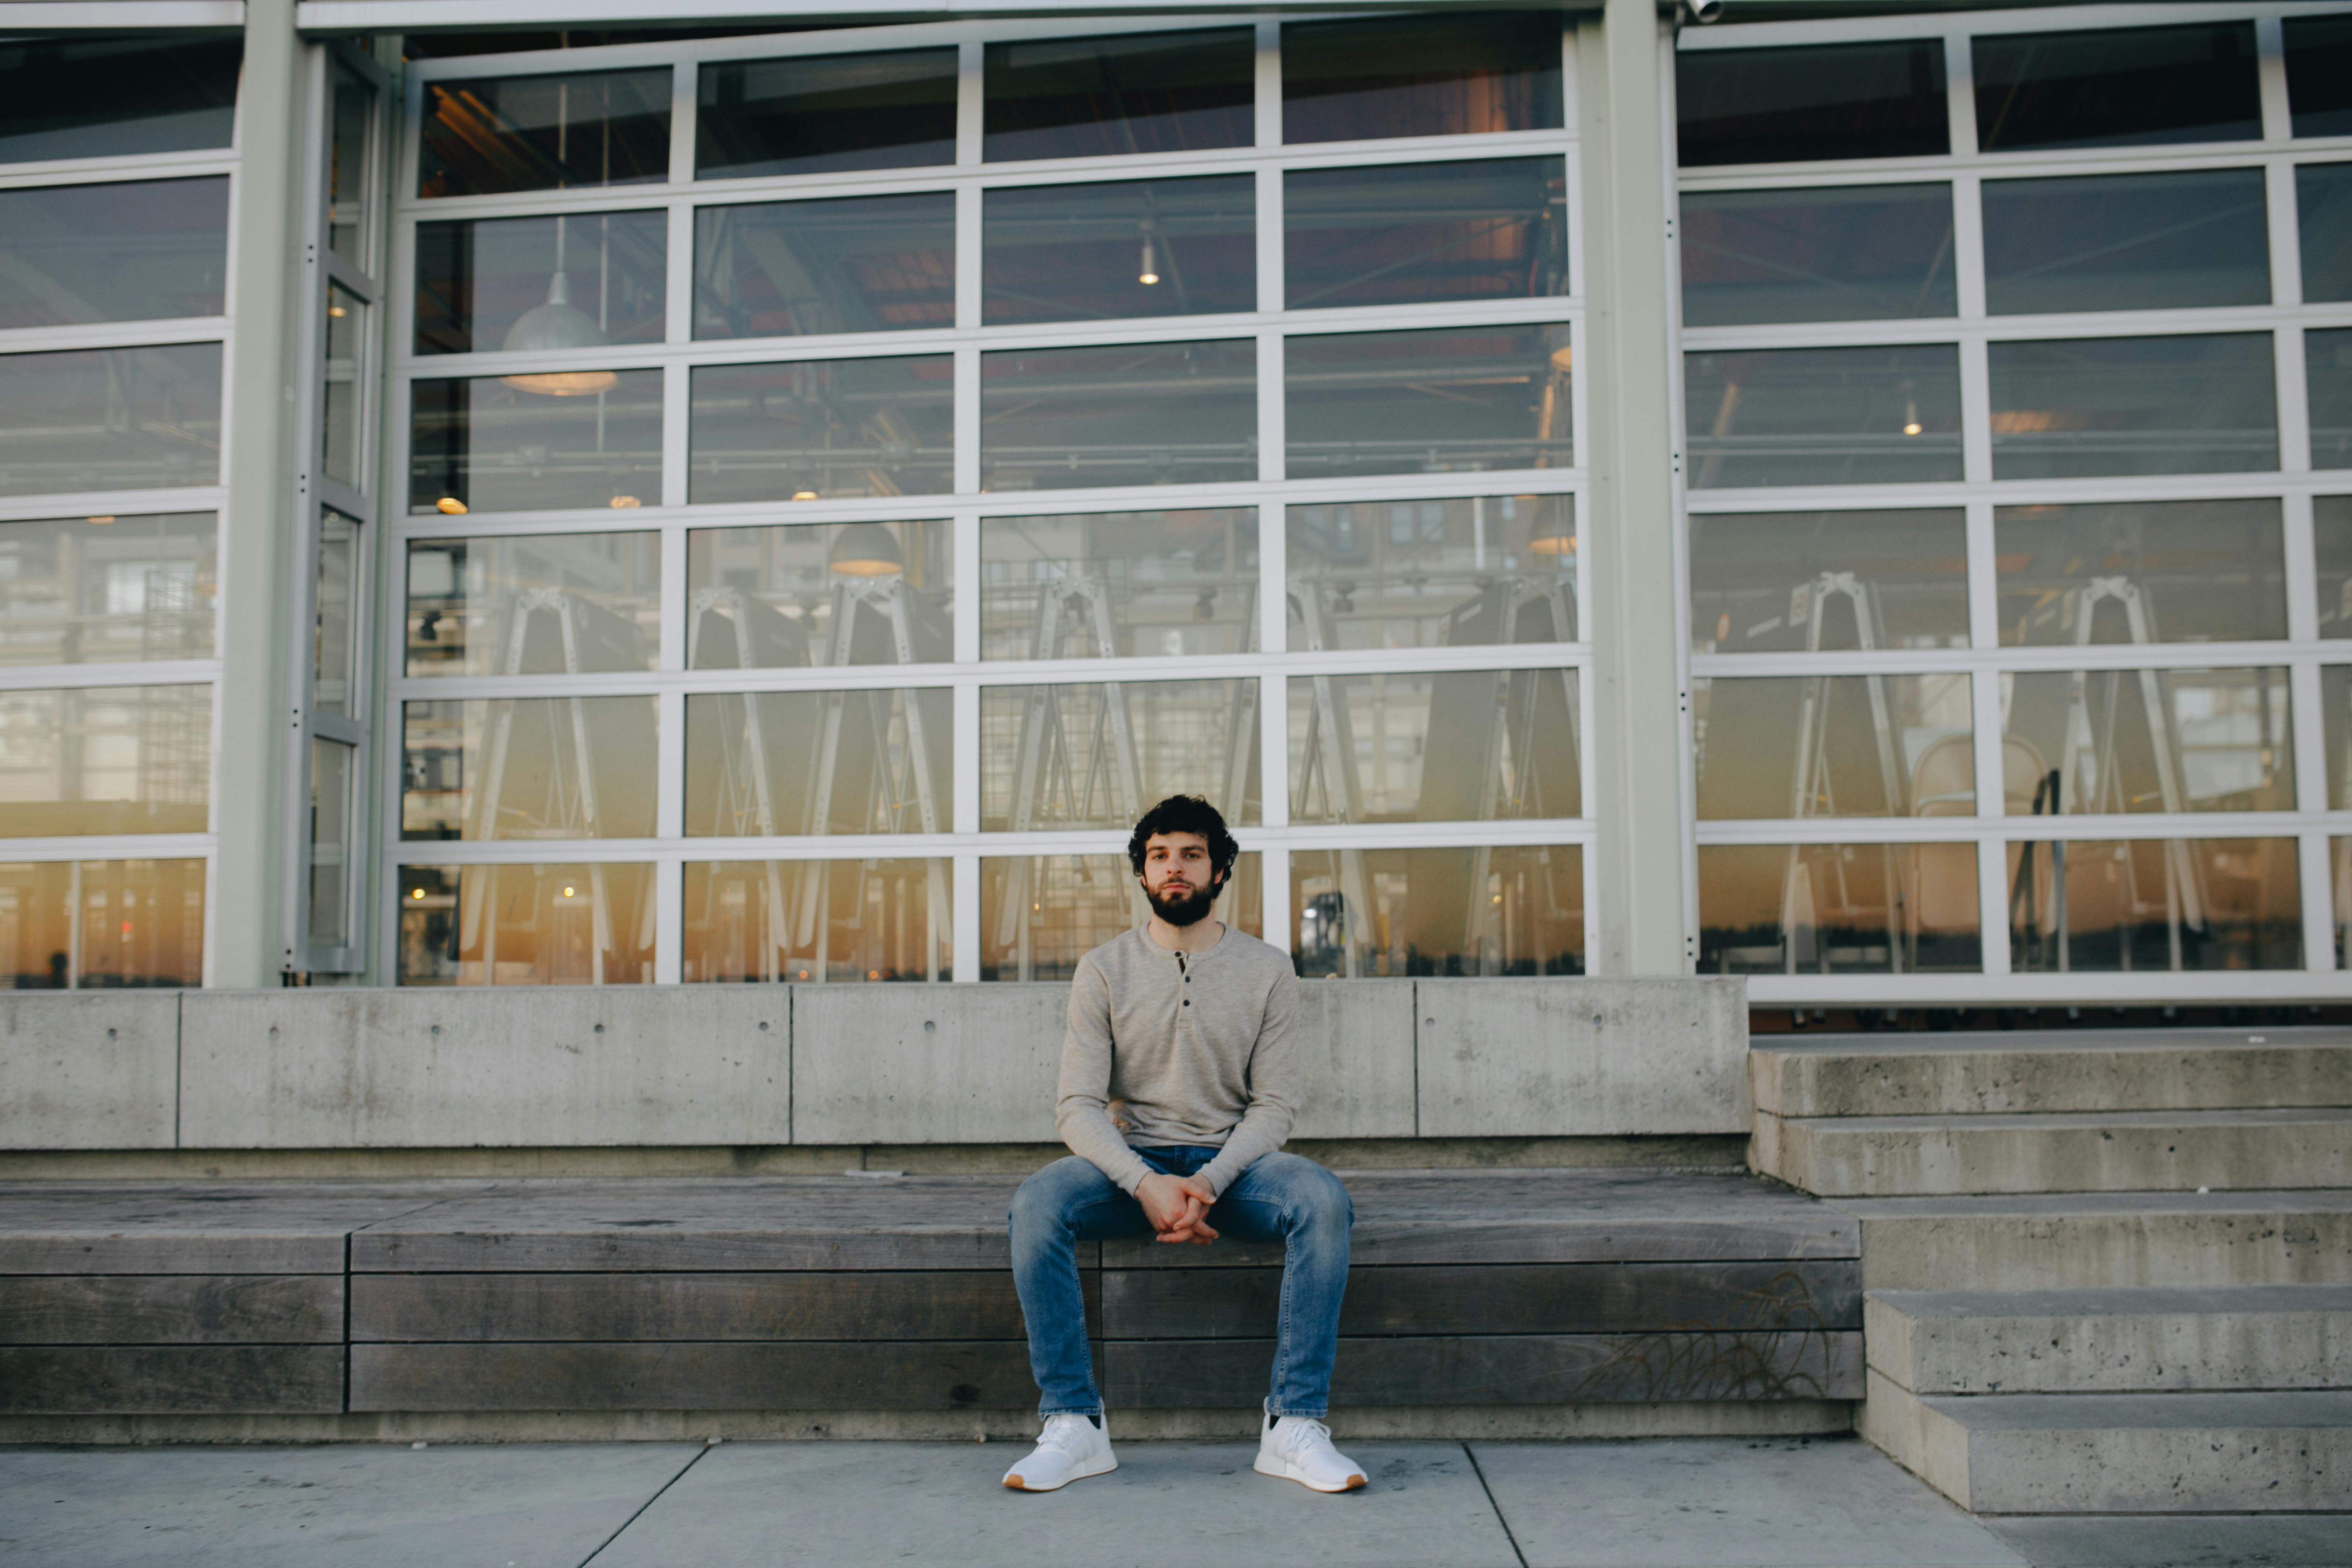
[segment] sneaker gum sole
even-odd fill
[[[1256,1473],[1276,1479],[1292,1480],[1312,1490],[1326,1493],[1339,1493],[1362,1489],[1367,1483],[1365,1476],[1360,1472],[1351,1472],[1344,1483],[1335,1487],[1318,1486],[1286,1464],[1269,1467],[1262,1458],[1252,1466]]]
[[[1002,1483],[1006,1489],[1035,1493],[1049,1492],[1065,1487],[1076,1479],[1109,1473],[1118,1468],[1116,1458],[1112,1458],[1098,1468],[1080,1468],[1054,1487],[1031,1487],[1017,1474],[1008,1473]]]

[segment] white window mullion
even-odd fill
[[[668,181],[673,185],[690,186],[694,181],[697,149],[697,90],[698,66],[691,58],[676,62],[673,67],[671,130],[669,151]]]
[[[1279,21],[1263,19],[1255,23],[1254,142],[1258,149],[1279,149],[1282,142],[1282,105]]]
[[[1955,30],[1945,36],[1948,122],[1951,156],[1964,159],[1976,152],[1979,131],[1976,121],[1973,88],[1972,45],[1967,30]]]
[[[689,494],[691,369],[683,364],[670,366],[664,372],[663,391],[661,502],[667,509],[686,506]]]
[[[2253,23],[2256,40],[2263,139],[2267,142],[2284,143],[2292,139],[2291,116],[2284,55],[2283,23],[2280,15],[2257,16]]]

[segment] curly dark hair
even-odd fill
[[[1201,795],[1174,795],[1164,799],[1150,809],[1136,825],[1127,849],[1134,875],[1142,876],[1148,840],[1156,834],[1195,833],[1206,840],[1216,884],[1221,887],[1226,879],[1240,850],[1218,810]]]

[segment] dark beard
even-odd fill
[[[1172,901],[1160,895],[1151,895],[1150,900],[1155,914],[1171,925],[1181,928],[1195,924],[1209,914],[1217,892],[1213,882],[1210,887],[1192,890],[1180,900]]]

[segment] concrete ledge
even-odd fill
[[[1053,1107],[1068,989],[1066,985],[1010,984],[982,986],[793,986],[794,1141],[826,1143],[1034,1142],[1055,1138]]]
[[[175,1141],[181,992],[110,991],[58,994],[16,994],[0,996],[0,1149],[170,1149]]]

